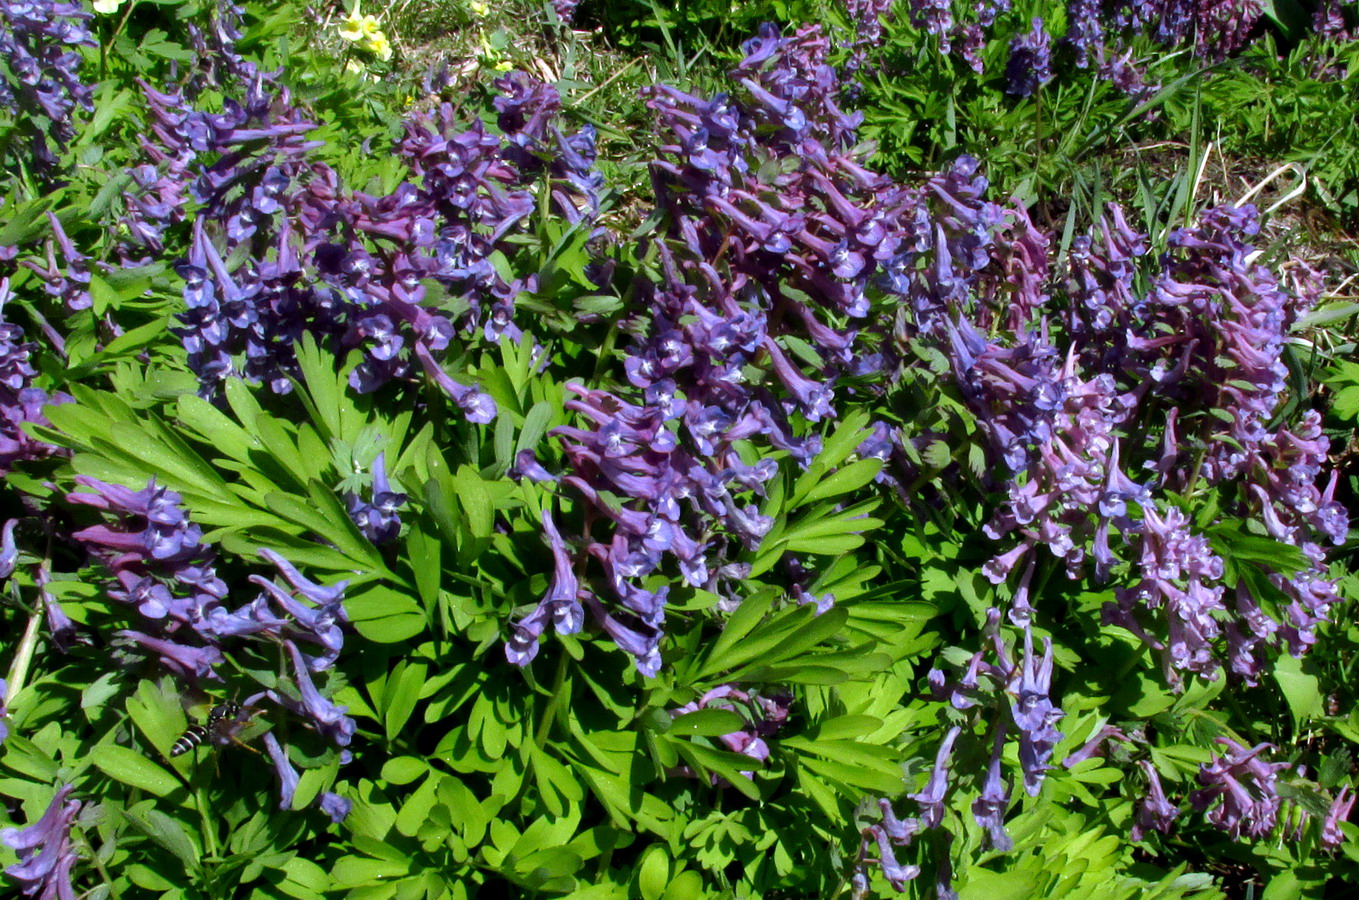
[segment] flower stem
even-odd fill
[[[8,686],[7,697],[11,700],[20,692],[25,685],[37,645],[40,625],[44,614],[45,594],[39,590],[34,609],[29,618],[24,632],[17,646],[8,676]]]

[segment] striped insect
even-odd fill
[[[239,720],[242,706],[234,700],[229,700],[211,708],[202,724],[191,724],[176,741],[170,751],[170,757],[177,757],[189,752],[198,746],[218,736],[231,737],[224,728],[224,723],[228,728]]]

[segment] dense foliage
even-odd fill
[[[210,3],[0,1],[0,470],[5,471],[0,709],[0,861],[28,897],[812,897],[1321,896],[1359,877],[1355,798],[1353,499],[1359,481],[1342,449],[1359,420],[1346,282],[1251,202],[1201,194],[1197,131],[1182,176],[1160,185],[1121,174],[1090,190],[1120,137],[1199,128],[1203,108],[1248,79],[1275,97],[1352,83],[1349,9],[1328,1],[1307,25],[1252,3],[759,4],[736,15],[727,4],[343,7]],[[640,24],[633,50],[672,54],[669,79],[638,75],[626,101],[603,92],[638,61],[584,83],[573,21]],[[1343,136],[1310,201],[1343,222],[1359,143]],[[1247,61],[1280,63],[1274,40],[1325,64],[1277,86]],[[405,42],[441,14],[479,31],[466,45]],[[618,115],[644,119],[644,137],[622,147]],[[699,69],[686,41],[729,61]]]

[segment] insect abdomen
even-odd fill
[[[173,758],[187,753],[205,741],[208,737],[207,729],[203,725],[194,724],[187,728],[184,734],[180,736],[172,747],[169,755]]]

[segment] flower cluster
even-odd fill
[[[1041,18],[1033,18],[1031,32],[1012,38],[1010,56],[1006,69],[1006,92],[1019,97],[1032,96],[1040,86],[1052,80],[1050,37],[1045,29]]]
[[[386,473],[385,453],[380,453],[373,462],[370,500],[364,500],[357,494],[351,493],[346,496],[347,508],[350,517],[368,540],[375,544],[386,543],[398,537],[401,527],[401,521],[398,511],[406,502],[408,498],[406,494],[392,490]]]
[[[353,8],[339,26],[339,37],[384,61],[390,60],[393,52],[391,44],[375,16],[361,13],[360,3],[356,1]]]
[[[1174,686],[1185,671],[1215,677],[1225,643],[1232,672],[1251,681],[1260,671],[1263,647],[1282,644],[1295,653],[1303,652],[1336,600],[1334,584],[1326,578],[1321,542],[1342,542],[1349,523],[1330,485],[1319,487],[1326,451],[1316,415],[1306,414],[1297,430],[1268,427],[1284,396],[1283,346],[1288,327],[1315,299],[1308,284],[1288,287],[1253,257],[1247,239],[1256,229],[1253,208],[1206,210],[1199,225],[1170,234],[1171,250],[1152,277],[1150,290],[1136,290],[1133,279],[1148,238],[1131,230],[1116,208],[1093,234],[1075,239],[1064,279],[1064,327],[1056,328],[1049,295],[1006,278],[1018,288],[949,325],[949,349],[958,382],[998,460],[1009,473],[1006,502],[984,530],[993,539],[1019,539],[989,563],[985,571],[996,584],[1019,572],[1009,614],[1018,624],[1029,616],[1028,588],[1039,544],[1063,561],[1071,577],[1081,577],[1089,563],[1100,581],[1126,561],[1140,574],[1106,610],[1106,620],[1132,630],[1161,652],[1167,679]],[[1253,519],[1275,540],[1298,547],[1307,561],[1300,571],[1265,569],[1270,582],[1289,599],[1283,621],[1273,622],[1242,581],[1233,598],[1226,597],[1223,559],[1163,492],[1186,492],[1197,483],[1216,488],[1231,500],[1225,511]],[[1177,419],[1183,400],[1222,411],[1188,426]],[[997,265],[1021,246],[1007,240]],[[996,336],[986,340],[968,316]],[[1003,319],[1009,339],[990,324]]]
[[[57,452],[57,448],[31,437],[23,426],[27,423],[48,424],[42,410],[48,404],[70,401],[69,396],[61,393],[51,396],[46,391],[32,385],[38,374],[32,360],[38,345],[24,341],[24,333],[21,328],[0,318],[0,474],[8,473],[19,461],[42,459]],[[12,296],[8,278],[0,278],[0,312]]]
[[[747,56],[732,74],[743,99],[720,95],[708,101],[661,85],[650,97],[667,141],[652,174],[670,233],[658,245],[663,279],[635,284],[647,313],[636,322],[637,339],[623,363],[628,386],[617,393],[567,385],[578,397],[567,404],[585,423],[556,430],[571,471],[559,480],[587,505],[579,540],[553,543],[575,561],[576,572],[595,559],[603,576],[604,599],[578,573],[576,591],[599,623],[648,675],[659,669],[666,589],[648,590],[648,580],[670,560],[685,582],[720,594],[733,589],[746,570],[721,561],[739,547],[755,548],[773,523],[752,502],[778,469],[773,459],[745,459],[736,447],[754,442],[805,463],[819,450],[818,439],[799,435],[796,419],[813,422],[833,416],[837,381],[870,377],[881,368],[880,356],[857,345],[860,330],[843,324],[868,314],[867,291],[880,266],[903,251],[903,230],[916,228],[928,200],[862,168],[850,153],[858,118],[839,109],[836,74],[825,62],[829,42],[814,28],[784,39],[770,26],[745,45]],[[506,652],[519,665],[531,659],[551,605],[576,601],[554,583],[553,595],[516,626]],[[779,170],[780,159],[800,164]]]
[[[516,295],[536,288],[536,276],[506,281],[492,265],[493,254],[513,251],[508,239],[537,207],[529,185],[546,179],[557,210],[574,222],[594,218],[603,184],[593,169],[595,132],[588,127],[568,137],[554,125],[560,104],[555,89],[515,72],[496,82],[503,92],[496,104],[502,137],[489,133],[478,119],[463,131],[451,105],[411,116],[394,153],[408,165],[410,178],[385,197],[346,189],[332,168],[309,160],[311,124],[282,89],[272,91],[258,74],[249,84],[243,102],[228,101],[220,115],[196,111],[181,94],[167,95],[145,88],[155,116],[155,140],[146,146],[158,168],[137,171],[144,198],[134,233],[146,234],[145,247],[155,250],[164,227],[182,219],[189,198],[199,205],[188,257],[179,264],[187,307],[179,332],[207,394],[232,373],[267,382],[276,392],[289,392],[296,371],[292,348],[301,333],[311,332],[341,351],[360,347],[364,356],[350,383],[361,391],[373,391],[394,379],[432,378],[451,396],[471,422],[489,422],[496,412],[489,396],[450,377],[437,360],[458,337],[521,340],[513,315]],[[248,247],[242,265],[230,271],[223,260]],[[431,281],[444,296],[427,297]]]
[[[81,46],[97,47],[87,25],[91,17],[79,4],[57,0],[0,0],[0,55],[6,62],[0,69],[0,107],[6,110],[21,127],[33,165],[40,169],[53,169],[57,164],[56,152],[75,136],[74,114],[77,108],[93,112],[92,89],[80,80]]]
[[[19,862],[5,869],[6,873],[19,884],[21,892],[28,897],[67,900],[76,896],[71,881],[72,870],[78,861],[77,853],[71,845],[70,833],[82,806],[79,800],[69,799],[74,785],[67,784],[58,789],[47,809],[38,821],[24,829],[6,828],[0,831],[0,840],[19,854]]]
[[[309,580],[281,555],[266,548],[258,552],[277,569],[291,591],[255,574],[249,579],[262,590],[253,600],[233,610],[226,606],[227,586],[215,573],[213,551],[201,542],[201,529],[189,520],[178,494],[151,483],[139,491],[77,475],[77,483],[93,492],[69,494],[68,501],[102,510],[112,522],[82,529],[72,536],[88,547],[115,579],[108,597],[134,607],[143,619],[142,630],[126,629],[118,633],[126,644],[156,657],[166,669],[189,681],[216,677],[229,640],[248,638],[283,647],[292,671],[296,694],[274,687],[247,701],[247,705],[264,696],[302,718],[342,749],[350,743],[356,723],[317,690],[311,675],[333,668],[342,650],[348,621],[343,605],[344,582],[325,587]],[[304,655],[299,644],[315,646],[315,656]]]
[[[787,719],[791,697],[785,696],[766,697],[741,690],[730,685],[722,685],[706,692],[696,700],[670,711],[673,718],[703,709],[723,709],[737,714],[746,719],[746,725],[740,730],[723,735],[718,738],[728,749],[762,763],[769,759],[770,751],[766,739],[779,731]],[[718,776],[713,776],[714,783],[718,782]],[[752,773],[743,773],[750,777]]]
[[[1008,709],[1008,716],[997,721],[992,732],[990,761],[971,806],[975,821],[985,830],[992,849],[1006,851],[1014,844],[1004,828],[1004,815],[1010,799],[1010,787],[1004,778],[1002,756],[1009,735],[1014,732],[1018,741],[1018,759],[1025,789],[1032,797],[1038,794],[1054,748],[1063,735],[1055,727],[1064,715],[1051,698],[1053,655],[1051,640],[1044,638],[1042,656],[1035,652],[1031,627],[1026,622],[1022,629],[1022,657],[1006,645],[1000,631],[1001,611],[991,609],[986,629],[992,645],[976,652],[959,678],[951,681],[942,670],[932,669],[927,675],[936,699],[945,700],[956,710],[1000,705]],[[894,848],[909,846],[920,832],[943,825],[949,786],[949,764],[963,727],[952,727],[937,750],[934,765],[923,789],[908,796],[916,804],[917,816],[899,819],[889,799],[879,800],[883,819],[864,830],[861,859],[875,849],[885,877],[898,891],[921,873],[918,867],[898,864]],[[948,886],[949,876],[941,871],[941,883]]]

